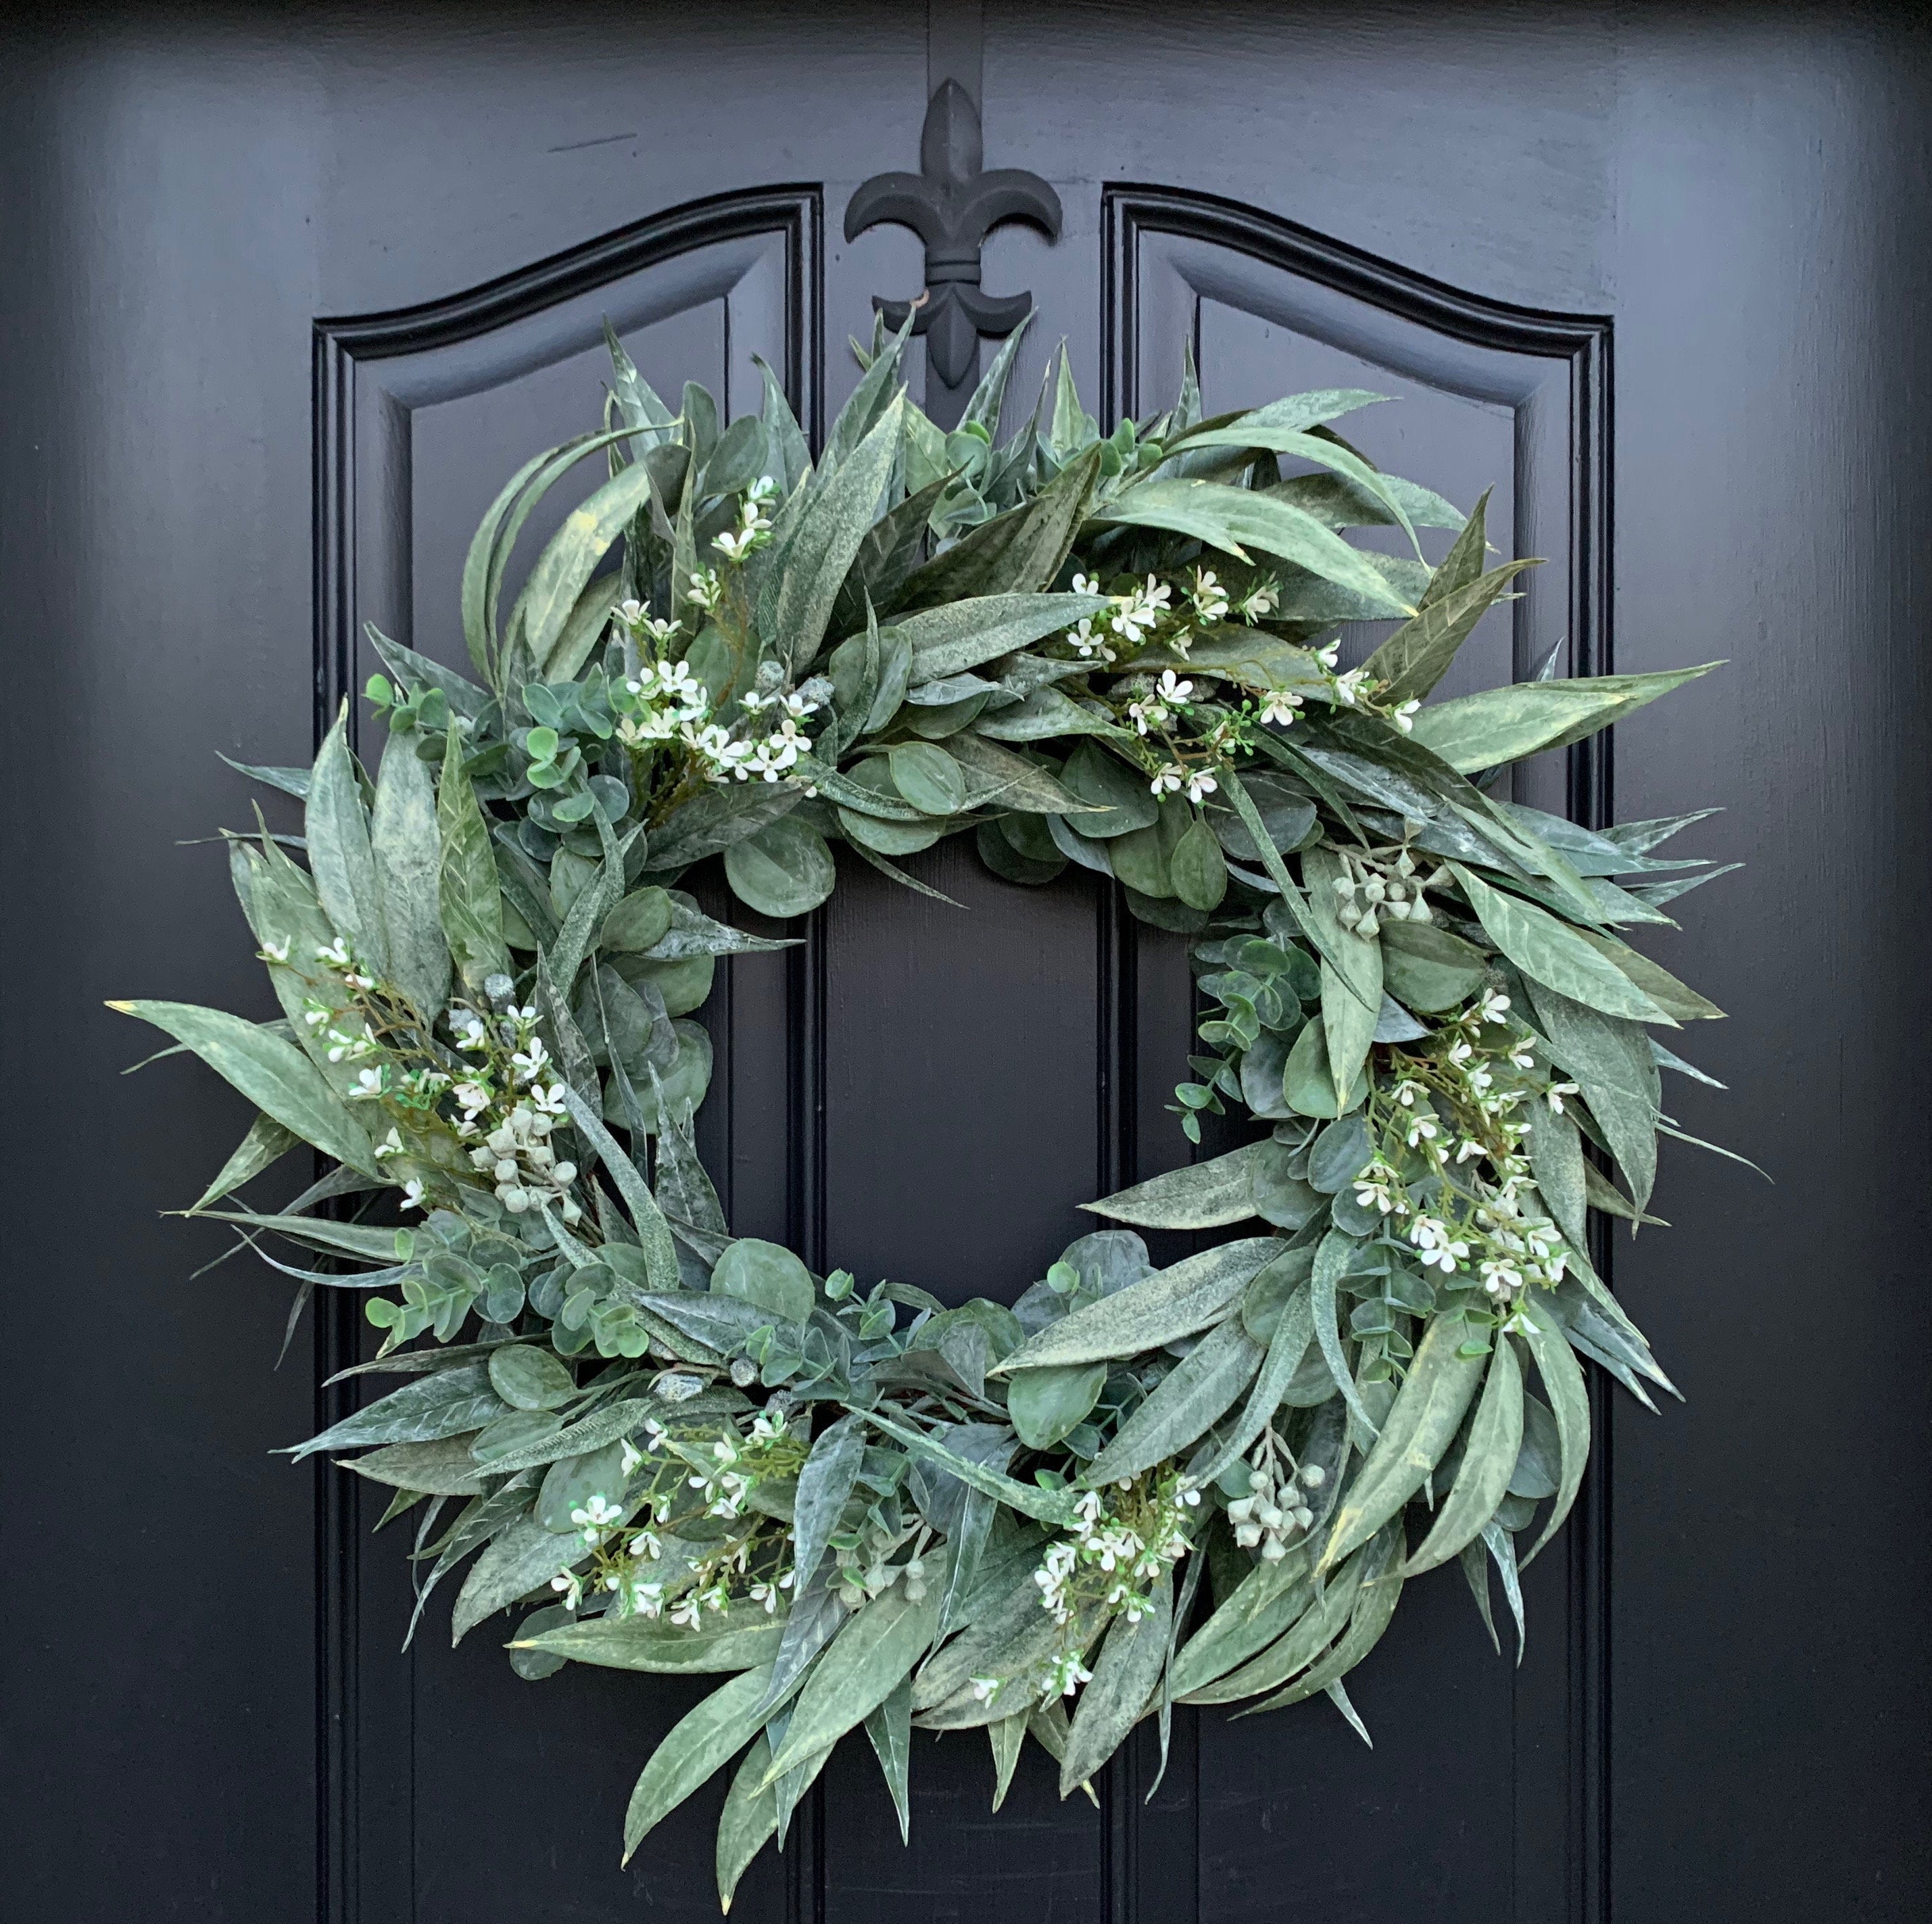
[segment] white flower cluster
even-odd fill
[[[1122,1607],[1131,1622],[1137,1622],[1154,1607],[1146,1590],[1166,1566],[1187,1555],[1192,1545],[1184,1526],[1189,1511],[1200,1504],[1200,1492],[1180,1477],[1172,1477],[1162,1484],[1145,1514],[1132,1525],[1110,1510],[1103,1492],[1089,1490],[1079,1499],[1070,1535],[1049,1546],[1034,1579],[1042,1591],[1042,1607],[1063,1627],[1070,1622],[1075,1609],[1070,1588],[1080,1575],[1096,1571],[1103,1580],[1102,1601],[1108,1608]]]
[[[710,694],[686,659],[645,662],[614,690],[614,706],[618,712],[617,736],[630,749],[642,750],[672,743],[680,746],[701,765],[706,779],[718,782],[760,778],[772,783],[788,774],[814,745],[800,724],[822,707],[819,700],[806,691],[753,690],[740,699],[745,721],[730,728],[713,719]],[[626,602],[617,612],[634,638],[647,635],[662,648],[675,636],[680,624],[652,620],[643,604]],[[770,524],[761,521],[754,533],[761,539]]]
[[[776,484],[770,476],[760,477],[747,492],[741,506],[740,525],[736,530],[725,530],[713,538],[712,546],[730,563],[741,563],[752,551],[769,543],[772,523],[766,510],[777,494]]]
[[[1510,998],[1492,990],[1457,1018],[1450,1048],[1430,1067],[1446,1085],[1438,1092],[1492,1136],[1490,1143],[1452,1126],[1438,1111],[1427,1084],[1411,1076],[1400,1079],[1386,1094],[1390,1112],[1383,1127],[1433,1168],[1442,1196],[1455,1196],[1450,1172],[1486,1155],[1494,1174],[1492,1184],[1477,1177],[1466,1208],[1448,1216],[1419,1205],[1383,1145],[1353,1184],[1357,1203],[1406,1225],[1405,1234],[1424,1266],[1450,1276],[1474,1261],[1486,1295],[1500,1307],[1511,1304],[1533,1283],[1555,1287],[1563,1278],[1570,1258],[1560,1232],[1548,1217],[1526,1212],[1522,1202],[1534,1179],[1520,1147],[1529,1128],[1515,1113],[1539,1093],[1557,1112],[1576,1086],[1558,1082],[1538,1091],[1522,1083],[1499,1087],[1498,1070],[1532,1071],[1536,1062],[1528,1040],[1510,1022]]]

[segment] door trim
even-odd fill
[[[316,319],[313,334],[314,728],[317,746],[344,700],[350,702],[352,742],[358,625],[356,554],[357,382],[364,365],[469,342],[694,251],[734,240],[776,237],[783,246],[786,311],[782,385],[813,447],[822,439],[824,194],[818,184],[789,184],[730,192],[680,205],[448,297],[385,312]],[[356,1924],[363,1911],[359,1768],[360,1535],[352,1481],[324,1461],[317,1468],[316,1540],[318,1916],[326,1924]],[[351,1412],[354,1386],[320,1383],[358,1358],[363,1325],[351,1292],[324,1292],[316,1308],[318,1377],[315,1416],[318,1432]]]
[[[1501,302],[1454,287],[1276,215],[1220,197],[1160,185],[1111,182],[1102,189],[1101,383],[1103,428],[1143,410],[1138,387],[1142,243],[1154,236],[1221,248],[1477,349],[1558,362],[1567,381],[1570,406],[1569,674],[1580,677],[1612,673],[1612,321],[1610,317],[1544,311]],[[1568,1683],[1561,1732],[1526,1731],[1520,1693],[1516,1742],[1520,1759],[1544,1735],[1558,1739],[1570,1763],[1564,1883],[1567,1924],[1606,1924],[1610,1916],[1610,1487],[1613,1405],[1604,1372],[1592,1371],[1589,1389],[1594,1442],[1592,1463],[1567,1535],[1570,1620],[1564,1626]],[[1580,824],[1599,827],[1612,819],[1612,730],[1568,750],[1567,812]],[[1113,1924],[1141,1915],[1130,1845],[1115,1835],[1106,1913]],[[1592,1231],[1591,1259],[1610,1280],[1612,1253],[1600,1218]]]

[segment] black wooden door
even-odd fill
[[[1150,1803],[1151,1754],[1134,1748],[1096,1810],[1027,1765],[998,1819],[982,1745],[922,1740],[903,1851],[868,1755],[835,1758],[782,1859],[748,1876],[736,1901],[755,1920],[1653,1920],[1918,1917],[1930,1901],[1924,1532],[1916,1513],[1929,1470],[1910,1202],[1927,1144],[1913,992],[1926,934],[1926,44],[1896,16],[1011,5],[226,13],[20,29],[1,63],[13,1361],[6,1403],[8,1916],[374,1923],[710,1915],[704,1796],[616,1869],[618,1817],[642,1756],[697,1692],[574,1668],[539,1688],[482,1636],[400,1649],[408,1599],[402,1552],[340,1474],[265,1453],[312,1426],[314,1384],[356,1340],[352,1321],[306,1325],[273,1371],[280,1293],[156,1211],[194,1194],[235,1133],[236,1103],[181,1064],[117,1079],[130,1046],[99,998],[132,992],[251,1006],[219,854],[176,846],[239,824],[240,785],[213,758],[291,762],[367,667],[356,639],[374,620],[434,653],[455,653],[461,545],[502,473],[598,407],[607,316],[658,387],[755,406],[757,353],[779,371],[809,429],[851,385],[874,294],[904,298],[928,279],[920,240],[880,224],[845,238],[861,182],[918,164],[928,101],[944,82],[982,122],[988,166],[1027,168],[1060,212],[999,228],[979,263],[986,293],[1031,292],[1015,392],[1030,396],[1061,337],[1104,417],[1164,404],[1184,347],[1211,410],[1304,386],[1365,385],[1404,397],[1363,431],[1369,452],[1464,503],[1493,482],[1492,539],[1550,558],[1528,597],[1490,620],[1458,675],[1504,680],[1558,649],[1576,671],[1734,665],[1619,731],[1608,755],[1532,771],[1524,799],[1631,818],[1728,809],[1708,851],[1750,865],[1697,899],[1670,962],[1734,1015],[1679,1120],[1764,1163],[1780,1186],[1684,1157],[1660,1193],[1676,1227],[1616,1251],[1616,1283],[1690,1400],[1658,1418],[1599,1396],[1600,1465],[1531,1584],[1520,1667],[1496,1657],[1449,1573],[1415,1586],[1355,1700],[1372,1754],[1326,1707],[1181,1720]],[[706,1012],[718,1052],[700,1142],[735,1226],[953,1296],[1012,1295],[1080,1229],[1075,1205],[1171,1165],[1190,1017],[1178,940],[1076,881],[1041,894],[936,851],[926,872],[964,913],[850,873],[791,958],[741,958]]]

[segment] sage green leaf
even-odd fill
[[[460,1433],[432,1441],[398,1443],[378,1448],[359,1458],[338,1460],[364,1478],[391,1487],[430,1495],[478,1496],[487,1490],[484,1475],[470,1454],[470,1433]]]
[[[1586,1232],[1587,1197],[1586,1169],[1579,1131],[1570,1116],[1552,1113],[1546,1103],[1532,1103],[1525,1112],[1529,1127],[1528,1154],[1537,1189],[1564,1235],[1573,1247],[1582,1244]]]
[[[1412,737],[1461,773],[1472,773],[1583,739],[1723,663],[1716,662],[1660,673],[1514,684],[1428,707],[1413,717]]]
[[[1311,1274],[1310,1310],[1316,1339],[1331,1378],[1362,1430],[1372,1437],[1378,1430],[1348,1368],[1337,1326],[1337,1287],[1354,1253],[1354,1241],[1340,1230],[1330,1230],[1318,1246]]]
[[[296,1045],[249,1021],[224,1011],[172,1002],[137,1000],[112,1001],[107,1006],[159,1027],[199,1056],[270,1118],[316,1148],[367,1176],[381,1178],[369,1136],[358,1118],[329,1086],[316,1066]]]
[[[982,715],[974,724],[976,731],[986,738],[1003,742],[1026,742],[1060,740],[1084,736],[1125,739],[1126,732],[1102,714],[1096,713],[1054,686],[1038,687],[1018,704]]]
[[[772,1779],[832,1745],[880,1706],[904,1680],[932,1643],[938,1625],[940,1598],[935,1587],[916,1601],[909,1598],[902,1582],[862,1607],[850,1618],[807,1675],[783,1741],[767,1773]]]
[[[1360,953],[1347,979],[1324,960],[1322,965],[1322,1022],[1330,1077],[1339,1115],[1350,1106],[1353,1088],[1364,1071],[1379,1018],[1382,992],[1382,956],[1378,941],[1355,939]],[[1374,1011],[1365,1007],[1362,997],[1372,992],[1376,998]]]
[[[888,758],[893,785],[906,800],[928,815],[946,818],[959,812],[964,806],[968,785],[959,764],[945,750],[932,743],[923,741],[898,744],[890,749]]]
[[[909,1673],[865,1719],[865,1727],[885,1779],[898,1817],[902,1845],[909,1845],[910,1820],[908,1784],[911,1682]]]
[[[810,1317],[815,1298],[811,1275],[803,1262],[791,1251],[778,1244],[747,1237],[733,1242],[717,1262],[710,1282],[712,1292],[732,1296],[764,1310],[768,1316],[801,1324]]]
[[[1640,1210],[1648,1202],[1656,1173],[1659,1098],[1658,1073],[1646,1032],[1636,1023],[1602,1014],[1532,980],[1528,986],[1538,1019],[1557,1063],[1576,1082]],[[1573,1169],[1565,1159],[1556,1169],[1566,1202],[1574,1202],[1585,1181],[1580,1145]],[[1546,1130],[1540,1133],[1546,1160],[1562,1153]],[[1539,1147],[1538,1122],[1532,1117],[1532,1156]]]
[[[1294,1173],[1297,1159],[1286,1144],[1270,1138],[1254,1146],[1255,1154],[1250,1166],[1250,1190],[1254,1211],[1274,1226],[1293,1232],[1303,1229],[1328,1206],[1327,1199],[1307,1181]]]
[[[638,1432],[650,1417],[663,1417],[666,1406],[652,1397],[634,1397],[605,1405],[588,1416],[532,1440],[494,1451],[488,1464],[491,1475],[501,1475],[548,1465],[568,1457],[586,1455]]]
[[[569,1400],[576,1392],[576,1385],[568,1370],[554,1353],[526,1343],[505,1344],[493,1350],[488,1361],[490,1383],[497,1394],[512,1408],[524,1410],[553,1410]]]
[[[626,895],[606,916],[598,937],[598,947],[611,953],[643,953],[656,950],[672,928],[675,908],[668,892],[662,888],[650,885]]]
[[[1406,1574],[1414,1576],[1445,1562],[1477,1540],[1506,1493],[1521,1444],[1523,1425],[1523,1397],[1521,1367],[1510,1337],[1498,1337],[1452,1489],[1442,1502],[1429,1534],[1408,1562]]]
[[[1358,1073],[1356,1080],[1338,1100],[1329,1064],[1324,1025],[1318,1019],[1306,1023],[1289,1052],[1283,1070],[1283,1094],[1288,1106],[1298,1114],[1320,1119],[1332,1119],[1358,1106],[1366,1097],[1368,1087],[1366,1062]]]
[[[1172,1676],[1172,1691],[1179,1699],[1204,1688],[1275,1641],[1299,1619],[1313,1598],[1310,1555],[1305,1544],[1297,1544],[1278,1561],[1258,1563],[1177,1654]]]
[[[1075,1311],[1045,1328],[995,1367],[992,1374],[1010,1376],[1019,1369],[1125,1358],[1196,1333],[1229,1311],[1253,1276],[1281,1250],[1277,1238],[1243,1238],[1198,1253]]]
[[[1526,1565],[1553,1537],[1574,1505],[1588,1463],[1591,1436],[1588,1389],[1567,1337],[1544,1303],[1527,1298],[1522,1306],[1526,1340],[1550,1399],[1557,1428],[1560,1452],[1560,1477],[1555,1499],[1541,1534],[1522,1563]]]
[[[978,808],[994,803],[1002,808],[1052,815],[1078,816],[1087,809],[1043,767],[970,730],[950,738],[948,750],[966,770],[969,782],[968,806]]]
[[[1474,626],[1520,572],[1540,563],[1528,559],[1513,561],[1485,573],[1432,602],[1426,595],[1417,614],[1389,636],[1364,664],[1371,674],[1391,683],[1383,698],[1394,704],[1424,697],[1436,688]]]
[[[1374,614],[1402,617],[1413,611],[1392,593],[1383,577],[1358,551],[1313,516],[1288,503],[1243,488],[1200,479],[1158,480],[1140,483],[1116,498],[1096,518],[1107,523],[1166,529],[1200,539],[1245,562],[1250,547],[1294,563],[1360,595]]]
[[[646,1182],[632,1159],[626,1154],[584,1097],[574,1088],[566,1087],[563,1097],[574,1129],[604,1163],[638,1234],[652,1286],[657,1290],[674,1291],[679,1287],[679,1271],[676,1248],[666,1222]]]
[[[788,815],[802,798],[800,790],[792,785],[748,782],[725,788],[710,788],[677,809],[662,827],[652,830],[647,856],[650,869],[660,875],[681,869],[708,856],[725,850],[765,826]]]
[[[1440,1313],[1430,1322],[1372,1450],[1342,1496],[1318,1568],[1327,1571],[1376,1535],[1420,1487],[1453,1441],[1483,1373],[1483,1358],[1459,1354],[1472,1331],[1460,1311]]]
[[[1066,790],[1088,809],[1070,817],[1068,824],[1078,834],[1090,839],[1109,839],[1154,824],[1160,809],[1143,773],[1097,743],[1089,740],[1078,743],[1068,759],[1060,780]]]
[[[1182,902],[1196,909],[1210,911],[1218,907],[1226,894],[1228,881],[1227,866],[1215,835],[1204,820],[1197,816],[1182,834],[1169,860],[1169,871],[1175,893]]]
[[[1096,1775],[1137,1721],[1158,1682],[1165,1660],[1172,1616],[1172,1571],[1163,1570],[1149,1592],[1153,1607],[1134,1622],[1123,1613],[1110,1625],[1090,1682],[1082,1688],[1060,1765],[1060,1791],[1062,1798]]]
[[[601,560],[638,510],[650,503],[652,482],[650,466],[641,460],[619,471],[572,512],[537,559],[520,600],[522,632],[534,666],[540,674],[546,670],[554,648]]]
[[[1249,1177],[1261,1145],[1250,1145],[1225,1154],[1168,1172],[1099,1201],[1079,1205],[1085,1211],[1145,1228],[1196,1229],[1218,1226],[1246,1219],[1256,1212]]]
[[[1298,1286],[1275,1321],[1266,1353],[1241,1416],[1208,1465],[1190,1475],[1198,1487],[1211,1484],[1244,1456],[1262,1436],[1281,1405],[1282,1397],[1306,1353],[1313,1335],[1310,1289],[1305,1283]],[[1252,1340],[1252,1328],[1244,1304],[1242,1320]]]
[[[1580,929],[1577,932],[1588,944],[1613,964],[1657,1005],[1677,1021],[1724,1019],[1724,1012],[1681,982],[1648,957],[1618,941],[1594,930]]]
[[[760,356],[752,356],[760,370],[764,390],[760,419],[764,425],[768,452],[774,461],[773,478],[778,482],[782,492],[788,497],[812,469],[808,445],[784,392],[768,364]]]
[[[1634,984],[1627,974],[1594,948],[1580,932],[1549,912],[1490,887],[1457,863],[1449,865],[1483,928],[1497,947],[1527,976],[1602,1013],[1677,1027],[1675,1020]]]
[[[535,1517],[525,1517],[512,1523],[490,1543],[470,1570],[452,1610],[452,1646],[486,1619],[512,1604],[587,1554],[578,1538],[554,1534]]]
[[[440,921],[440,890],[441,848],[434,786],[428,765],[416,752],[410,737],[394,737],[385,750],[377,779],[370,836],[382,917],[388,946],[390,980],[406,995],[420,1013],[431,1021],[442,1013],[448,999],[452,962]]]
[[[1372,1560],[1367,1552],[1358,1552],[1328,1581],[1310,1601],[1276,1640],[1234,1670],[1187,1691],[1180,1700],[1196,1703],[1226,1703],[1274,1690],[1314,1661],[1346,1624]]]
[[[874,521],[874,512],[898,449],[904,401],[898,396],[888,404],[868,432],[829,473],[824,469],[804,484],[808,496],[781,560],[770,624],[760,623],[767,642],[796,673],[802,671],[817,654],[839,590]],[[835,457],[828,446],[828,464]]]
[[[861,1418],[848,1414],[818,1433],[800,1475],[794,1512],[794,1595],[802,1595],[818,1568],[828,1539],[835,1533],[862,1466],[865,1447]]]
[[[1090,1488],[1132,1477],[1180,1452],[1221,1419],[1253,1381],[1265,1354],[1248,1334],[1239,1317],[1233,1316],[1215,1327],[1181,1359],[1126,1419],[1114,1437],[1088,1466],[1083,1480]]]
[[[1386,992],[1407,1008],[1431,1014],[1460,1007],[1480,991],[1487,977],[1486,962],[1483,951],[1436,923],[1420,923],[1404,920],[1384,923],[1379,934]]]
[[[1295,427],[1238,421],[1226,428],[1201,431],[1188,437],[1185,445],[1191,449],[1216,446],[1234,449],[1255,448],[1316,464],[1350,482],[1385,509],[1384,520],[1401,527],[1413,543],[1415,533],[1401,493],[1389,485],[1388,479],[1338,440],[1321,437]],[[1276,494],[1275,497],[1300,506],[1292,494]],[[1324,527],[1334,524],[1320,517]]]
[[[304,810],[304,834],[309,862],[320,902],[337,932],[350,938],[357,953],[379,978],[389,974],[389,956],[380,889],[360,777],[345,738],[349,710],[345,701],[316,759]]]
[[[766,1784],[771,1753],[768,1735],[761,1730],[737,1769],[720,1816],[716,1845],[716,1874],[722,1912],[728,1914],[733,1896],[745,1870],[778,1827],[776,1787]]]
[[[442,928],[456,970],[472,995],[481,995],[483,983],[491,975],[510,973],[510,961],[503,935],[500,886],[489,833],[464,764],[462,740],[453,722],[448,735],[438,796],[440,858],[439,899]]]
[[[1334,1694],[1342,1676],[1367,1656],[1391,1622],[1404,1582],[1402,1524],[1398,1518],[1391,1521],[1378,1541],[1364,1553],[1370,1565],[1354,1603],[1346,1631],[1330,1652],[1303,1676],[1281,1692],[1236,1715],[1254,1715],[1291,1705],[1323,1690]],[[1343,1695],[1340,1703],[1352,1724],[1366,1742],[1366,1733]]]
[[[274,1163],[304,1139],[270,1116],[257,1115],[242,1142],[188,1213],[194,1214],[229,1196]]]
[[[1027,1731],[1029,1713],[1023,1711],[990,1723],[986,1727],[992,1752],[995,1780],[992,1811],[997,1815],[1009,1790]]]
[[[768,1665],[737,1675],[704,1699],[675,1725],[656,1749],[635,1784],[626,1812],[624,1829],[624,1863],[655,1826],[720,1769],[760,1731],[769,1713],[762,1700],[770,1671]]]
[[[1027,1485],[956,1453],[922,1430],[897,1422],[876,1407],[865,1412],[866,1421],[895,1441],[1015,1511],[1043,1522],[1064,1526],[1073,1517],[1077,1499],[1072,1491]]]
[[[1229,770],[1221,784],[1253,840],[1269,878],[1274,881],[1298,929],[1322,958],[1334,965],[1346,981],[1349,965],[1342,959],[1336,938],[1329,932],[1334,924],[1317,916],[1289,873],[1253,801],[1238,777]]]
[[[724,851],[726,876],[736,896],[755,911],[779,920],[806,913],[829,899],[836,881],[836,869],[830,850],[816,829],[790,816],[770,823]]]
[[[625,594],[621,571],[614,570],[590,581],[580,592],[554,643],[548,660],[539,665],[545,680],[556,683],[576,680],[608,629],[612,611]]]
[[[1088,594],[1029,593],[985,595],[955,601],[894,620],[891,629],[912,649],[911,679],[915,684],[936,680],[969,670],[1070,628],[1082,618],[1100,614],[1110,605],[1105,596]]]
[[[1176,894],[1172,874],[1172,860],[1192,820],[1188,806],[1177,797],[1168,796],[1160,801],[1156,821],[1150,827],[1128,832],[1110,842],[1107,851],[1112,871],[1131,893],[1158,901],[1172,900]]]
[[[205,1212],[215,1220],[240,1223],[252,1227],[270,1230],[324,1250],[346,1253],[364,1262],[390,1265],[397,1262],[399,1250],[398,1230],[290,1214],[264,1214],[242,1210],[210,1210]],[[330,1187],[328,1194],[349,1193],[349,1189]],[[354,1282],[353,1275],[344,1275],[344,1282]],[[311,1191],[309,1196],[314,1200],[324,1199]]]
[[[1107,1365],[1096,1362],[1086,1364],[1066,1364],[1019,1370],[1008,1380],[1006,1403],[1009,1417],[1022,1442],[1029,1448],[1046,1451],[1060,1442],[1091,1412],[1106,1381]]]
[[[572,1622],[519,1641],[517,1646],[604,1667],[651,1673],[694,1674],[740,1670],[771,1664],[784,1632],[784,1617],[766,1613],[762,1605],[740,1599],[718,1612],[706,1611],[696,1627],[683,1628],[662,1618],[608,1616]],[[553,1548],[568,1542],[550,1532]]]

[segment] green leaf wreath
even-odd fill
[[[1424,707],[1469,632],[1528,563],[1492,560],[1483,518],[1378,470],[1328,425],[1378,397],[1326,391],[1204,420],[1190,365],[1174,409],[1101,436],[1060,362],[1030,420],[997,443],[1010,342],[950,434],[905,399],[896,340],[878,335],[818,462],[769,371],[762,414],[724,425],[700,387],[668,407],[617,346],[602,429],[529,461],[489,509],[463,570],[461,608],[475,680],[371,632],[388,743],[372,783],[336,722],[310,770],[246,770],[305,803],[303,837],[230,838],[234,884],[284,1016],[266,1024],[180,1003],[124,1003],[225,1076],[261,1113],[191,1213],[219,1217],[302,1286],[362,1290],[394,1388],[292,1453],[343,1452],[418,1523],[418,1607],[464,1560],[454,1634],[516,1609],[510,1661],[531,1679],[575,1663],[729,1675],[658,1746],[630,1801],[624,1848],[736,1758],[717,1840],[722,1896],[790,1816],[838,1740],[862,1724],[906,1826],[910,1727],[987,1731],[998,1807],[1028,1736],[1057,1760],[1063,1794],[1088,1786],[1136,1722],[1182,1702],[1276,1707],[1324,1693],[1360,1728],[1342,1681],[1381,1637],[1408,1577],[1458,1560],[1492,1635],[1490,1564],[1522,1633],[1519,1572],[1569,1512],[1590,1445],[1584,1358],[1636,1394],[1671,1385],[1590,1262],[1588,1211],[1648,1222],[1665,1067],[1698,1074],[1647,1032],[1720,1013],[1617,935],[1718,870],[1652,852],[1696,816],[1592,830],[1495,797],[1490,773],[1597,731],[1701,671],[1531,682]],[[1086,1207],[1108,1222],[1003,1302],[946,1306],[913,1284],[818,1275],[783,1247],[731,1235],[692,1141],[712,1056],[698,1023],[718,958],[783,946],[712,920],[682,885],[715,856],[735,897],[764,917],[802,916],[834,888],[832,844],[927,895],[902,858],[967,831],[998,876],[1042,885],[1071,864],[1118,880],[1135,915],[1189,938],[1205,1018],[1178,1116],[1246,1110],[1259,1139]],[[518,534],[550,490],[586,461],[608,470],[504,603]],[[281,1211],[220,1205],[302,1143],[334,1166]],[[1156,1271],[1136,1229],[1206,1231],[1258,1226]],[[1360,667],[1339,667],[1339,623],[1397,622]],[[1360,527],[1400,530],[1412,557],[1352,545]],[[1421,560],[1418,528],[1455,531],[1439,567]]]

